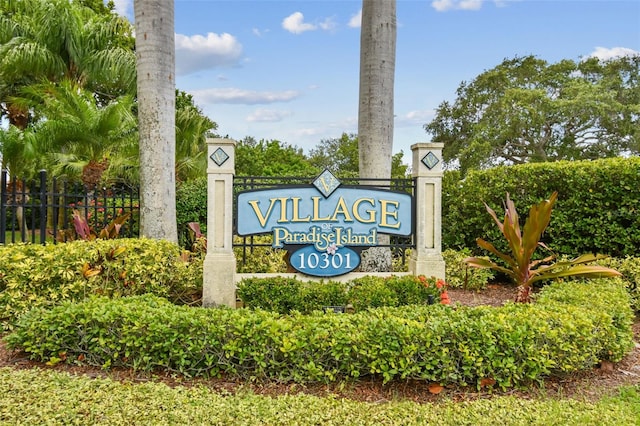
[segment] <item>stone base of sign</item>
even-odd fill
[[[422,275],[429,277],[433,276],[446,281],[445,272],[445,262],[441,255],[434,255],[432,256],[423,256],[419,258],[411,256],[410,255],[408,267],[410,273],[415,276]]]
[[[235,281],[236,261],[234,255],[222,254],[215,254],[208,253],[205,258],[203,267],[205,272],[203,278],[203,306],[207,307],[226,306],[236,308],[236,290]]]

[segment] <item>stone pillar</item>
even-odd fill
[[[232,248],[233,236],[233,179],[235,172],[235,141],[228,139],[215,138],[207,139],[208,151],[208,163],[207,174],[208,178],[207,207],[207,253],[204,261],[203,280],[203,306],[210,307],[225,305],[231,307],[236,307],[235,281],[236,261]]]
[[[415,275],[436,276],[434,277],[445,279],[445,263],[442,256],[441,238],[442,180],[443,173],[442,168],[442,143],[419,143],[411,146],[412,152],[412,176],[416,179],[415,200],[416,205],[415,212],[416,217],[415,242],[416,247],[412,250],[409,260],[409,271]]]

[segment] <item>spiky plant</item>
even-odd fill
[[[483,248],[499,258],[506,266],[501,265],[486,258],[469,257],[464,260],[469,266],[479,268],[489,268],[507,275],[513,279],[518,287],[516,302],[528,303],[531,299],[531,290],[535,282],[564,277],[577,276],[587,278],[610,277],[620,276],[620,272],[602,266],[585,264],[607,257],[599,254],[585,254],[571,260],[550,263],[557,257],[553,254],[541,259],[534,260],[534,254],[538,247],[550,250],[540,239],[543,233],[549,224],[553,207],[557,199],[558,192],[554,192],[550,198],[532,206],[522,231],[519,224],[519,218],[514,204],[507,192],[506,199],[504,220],[500,221],[494,211],[485,203],[485,207],[501,231],[507,243],[510,253],[501,252],[492,244],[480,238],[476,240],[479,247]]]

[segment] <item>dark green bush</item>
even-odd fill
[[[423,304],[428,301],[429,295],[433,296],[433,302],[439,303],[441,290],[436,287],[436,278],[415,277],[411,275],[395,276],[386,277],[368,276],[357,278],[345,283],[334,281],[301,281],[295,278],[288,278],[279,276],[267,278],[245,278],[237,284],[237,294],[246,307],[263,309],[285,314],[295,311],[303,313],[309,313],[330,306],[342,306],[351,305],[356,312],[372,308],[387,306],[402,306],[412,304]]]
[[[246,307],[265,310],[282,313],[288,313],[293,310],[301,310],[303,295],[302,297],[303,282],[295,278],[290,278],[278,276],[269,278],[246,278],[238,283],[236,294],[243,302]]]
[[[49,310],[40,308],[21,316],[14,332],[5,338],[10,348],[25,350],[34,359],[51,362],[82,363],[106,367],[121,366],[147,371],[161,369],[192,376],[214,376],[225,375],[252,380],[270,379],[301,382],[321,382],[377,376],[387,381],[395,379],[416,379],[445,384],[479,385],[483,379],[493,379],[501,389],[541,379],[552,374],[564,374],[591,367],[604,360],[619,361],[632,346],[631,315],[627,295],[617,280],[598,280],[596,284],[558,283],[548,286],[535,304],[509,304],[503,307],[452,308],[442,305],[383,308],[348,315],[327,313],[281,315],[261,310],[204,309],[173,305],[152,295],[115,299],[93,298],[77,304],[65,303]]]
[[[365,277],[354,279],[349,283],[348,300],[356,311],[360,311],[369,308],[374,308],[386,306],[398,306],[399,300],[399,296],[394,289],[387,285],[386,281],[382,278],[374,276],[365,276]]]
[[[186,246],[189,234],[188,223],[193,222],[199,223],[202,233],[206,235],[207,225],[207,176],[201,178],[181,183],[177,188],[176,193],[176,209],[177,223],[180,245]]]
[[[556,190],[560,194],[543,241],[559,254],[575,255],[594,252],[619,257],[634,256],[640,244],[640,216],[637,212],[637,207],[640,203],[640,192],[634,190],[640,187],[640,157],[586,161],[537,163],[506,167],[498,167],[481,171],[472,171],[461,181],[457,172],[447,172],[443,181],[443,247],[455,249],[469,248],[480,254],[485,254],[477,248],[475,241],[478,236],[488,241],[500,241],[498,230],[484,208],[483,200],[501,216],[504,211],[501,206],[507,191],[523,215],[528,207],[547,198]]]
[[[199,298],[202,290],[202,258],[194,256],[185,261],[182,250],[176,245],[168,242],[141,238],[133,239],[78,241],[53,245],[20,244],[0,246],[0,325],[6,330],[23,313],[34,307],[55,305],[63,301],[78,301],[95,294],[115,297],[151,293],[167,298],[177,303],[192,303]]]

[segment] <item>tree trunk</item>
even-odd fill
[[[396,0],[363,0],[362,15],[360,55],[360,73],[358,127],[359,153],[359,173],[363,184],[367,183],[365,178],[375,178],[390,179],[391,175],[394,121],[394,90],[396,35]],[[369,249],[363,256],[361,271],[392,271],[391,253],[389,249],[382,247]],[[382,235],[377,242],[382,245],[389,243],[388,235]]]
[[[140,194],[141,236],[177,242],[176,206],[175,201],[175,56],[174,33],[174,0],[134,0],[136,39],[138,107],[140,150]]]

